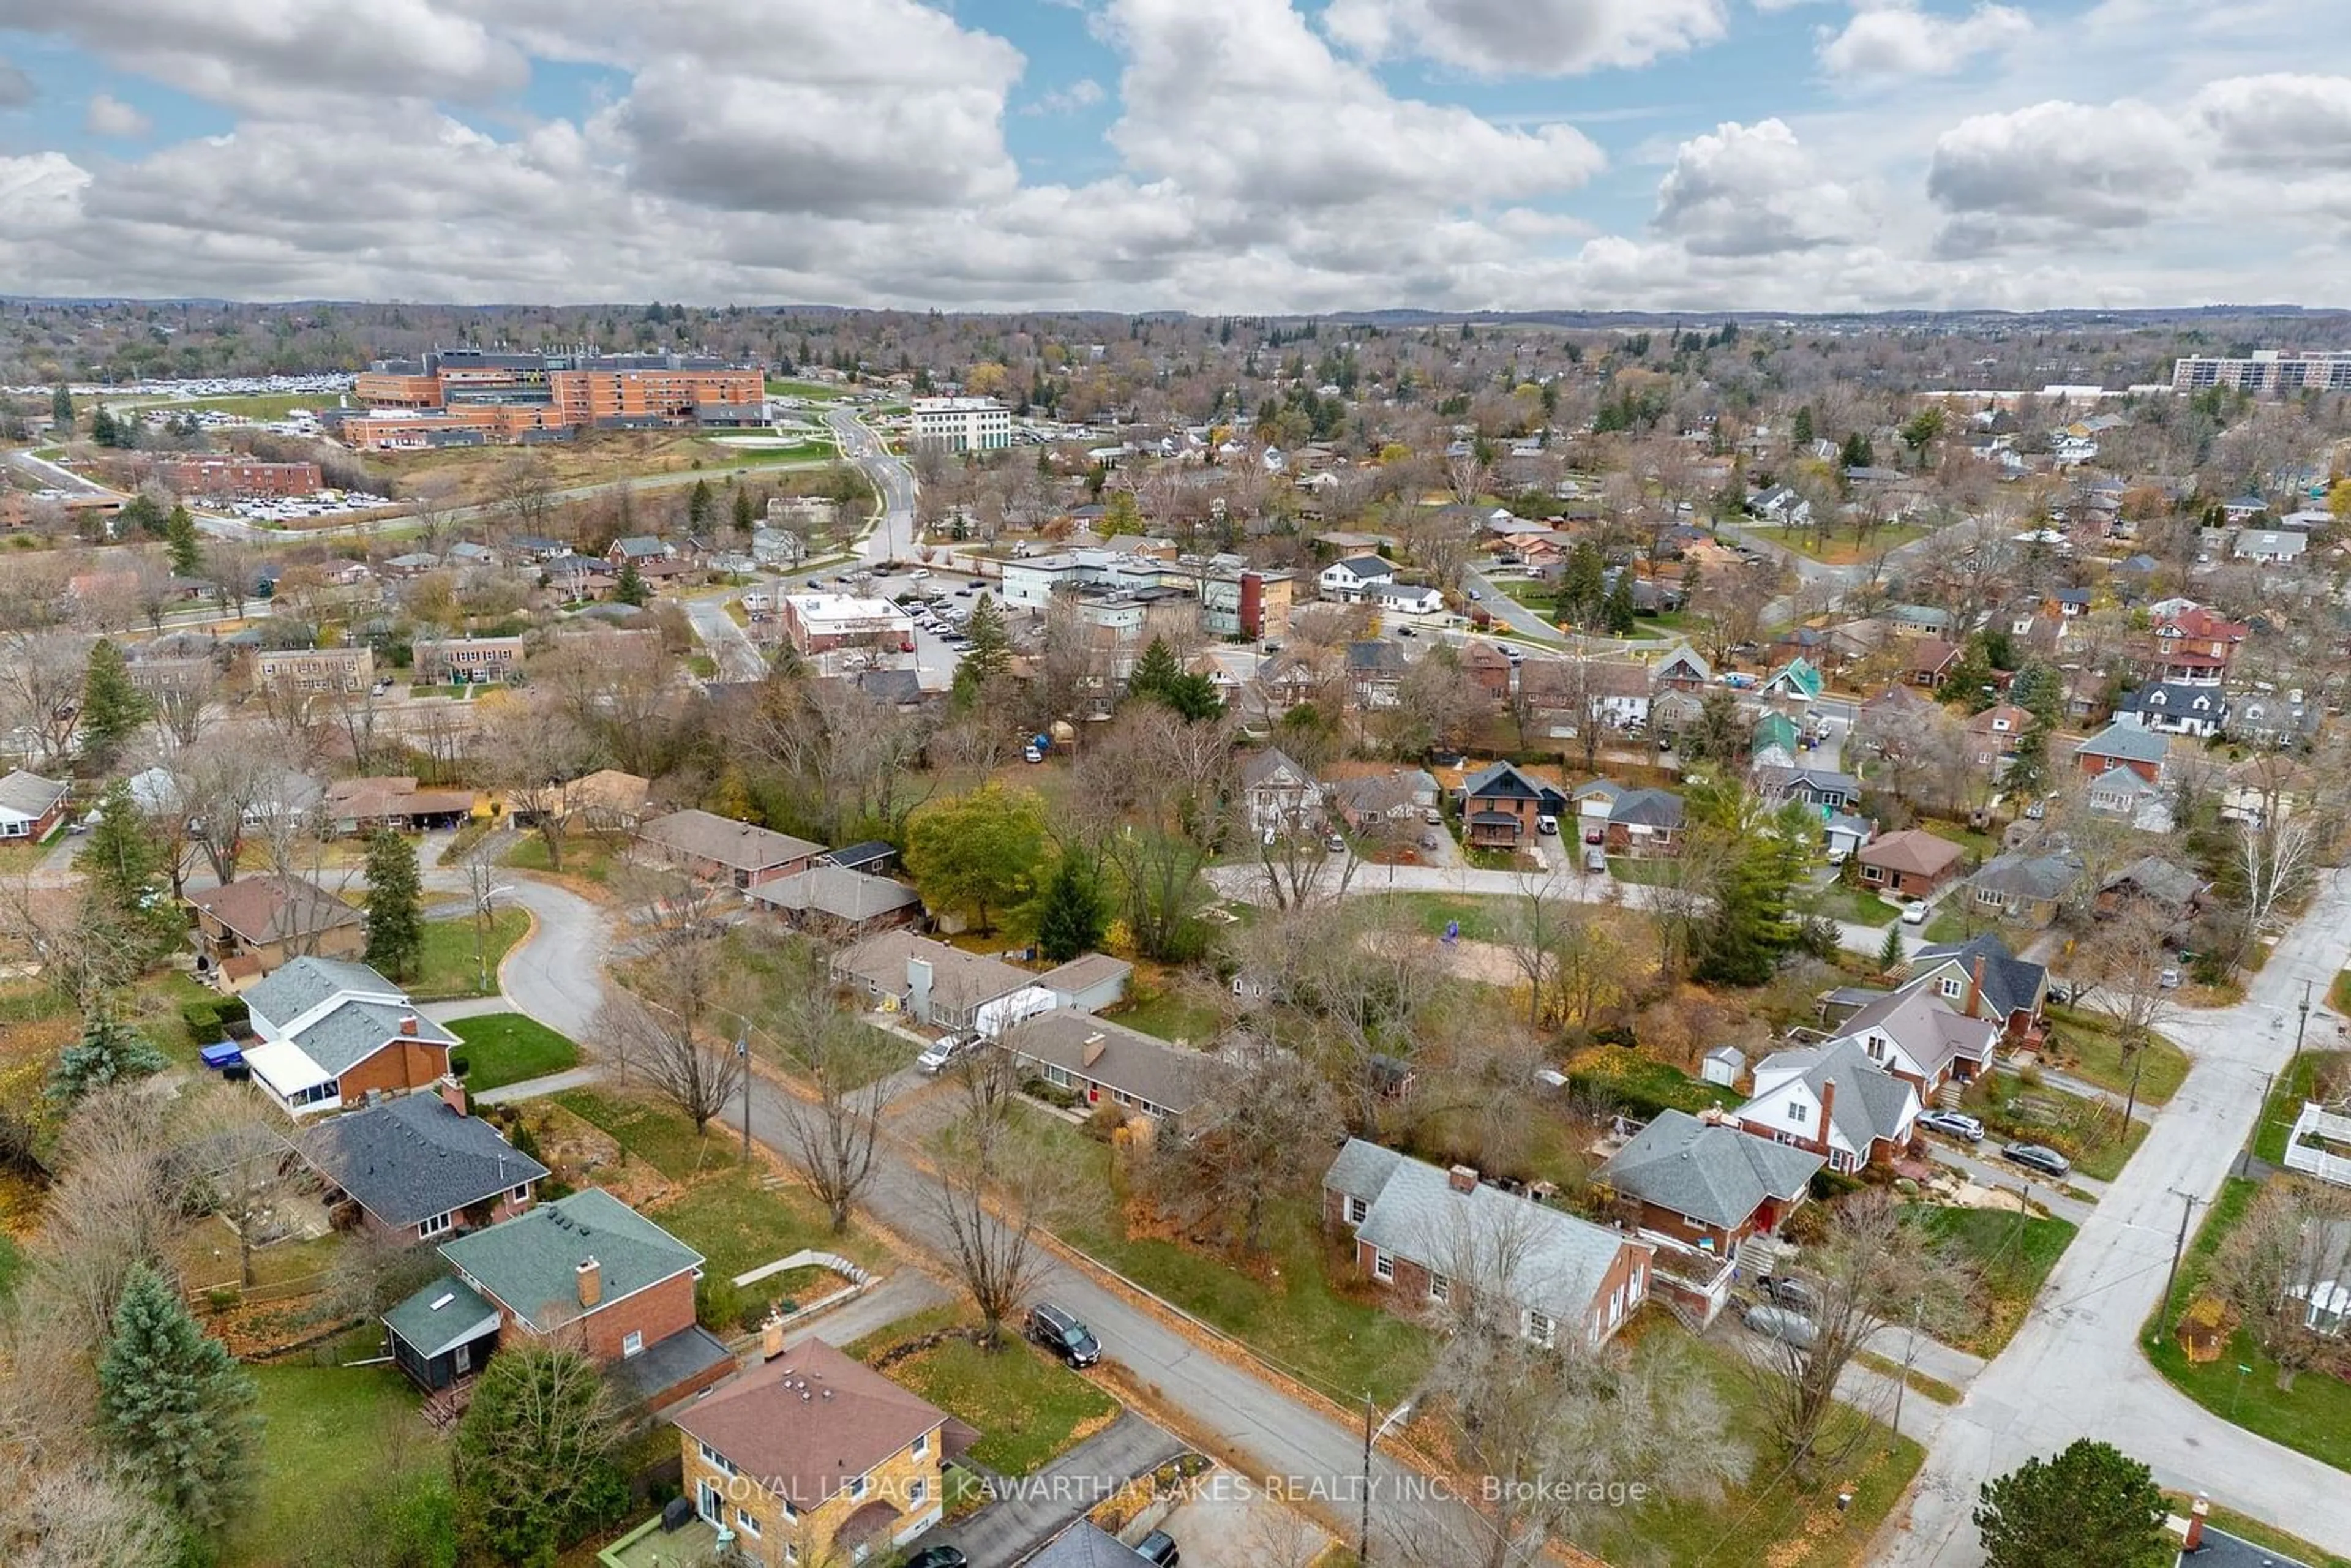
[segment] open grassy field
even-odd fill
[[[525,1016],[510,1013],[497,1013],[455,1020],[447,1027],[465,1042],[460,1051],[470,1066],[464,1082],[470,1092],[477,1092],[570,1069],[579,1062],[579,1049],[572,1040]]]
[[[2169,1040],[2157,1036],[2127,1063],[2113,1020],[2094,1009],[2074,1009],[2052,1006],[2046,1010],[2063,1053],[2062,1070],[2115,1093],[2128,1094],[2136,1074],[2137,1100],[2143,1104],[2158,1105],[2168,1102],[2186,1078],[2191,1063],[2186,1053]]]
[[[852,389],[845,386],[779,377],[768,377],[766,382],[766,392],[772,397],[798,397],[813,402],[833,402],[847,396]]]
[[[1874,529],[1865,542],[1849,530],[1831,530],[1822,536],[1808,528],[1787,528],[1750,521],[1741,527],[1757,539],[1775,543],[1823,564],[1850,565],[1866,561],[1925,537],[1930,530],[1920,525],[1890,523]]]
[[[726,1281],[806,1249],[831,1251],[877,1270],[887,1264],[889,1253],[853,1226],[847,1235],[834,1236],[823,1209],[798,1184],[770,1185],[762,1181],[765,1169],[723,1168],[695,1182],[682,1194],[651,1211],[653,1217],[706,1258],[706,1273]]]
[[[2256,1181],[2230,1179],[2210,1207],[2181,1264],[2178,1283],[2149,1332],[2161,1331],[2162,1342],[2148,1350],[2149,1359],[2167,1380],[2204,1407],[2252,1431],[2342,1469],[2351,1469],[2351,1385],[2313,1370],[2294,1377],[2291,1389],[2279,1386],[2277,1364],[2262,1353],[2251,1332],[2239,1328],[2217,1359],[2206,1364],[2190,1364],[2173,1337],[2180,1313],[2198,1297],[2218,1249],[2248,1212],[2261,1186]]]
[[[318,412],[336,406],[337,395],[330,392],[263,393],[222,396],[204,399],[151,398],[127,405],[149,413],[213,412],[260,422],[281,421],[296,409]]]
[[[611,1136],[630,1156],[644,1160],[667,1178],[685,1180],[704,1172],[737,1165],[740,1159],[739,1144],[727,1136],[724,1128],[715,1125],[698,1138],[689,1122],[667,1107],[611,1091],[580,1089],[565,1091],[553,1097],[554,1103]]]

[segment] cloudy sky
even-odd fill
[[[1762,308],[2351,302],[2351,0],[0,0],[0,293],[563,301],[621,299],[1255,311],[1384,307]]]

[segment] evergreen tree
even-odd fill
[[[630,558],[624,560],[614,589],[614,599],[618,602],[633,607],[642,607],[650,601],[652,595],[649,586],[644,580],[633,559]]]
[[[1798,446],[1809,446],[1815,438],[1815,428],[1813,413],[1810,405],[1800,406],[1794,414],[1792,430],[1792,440]]]
[[[453,1446],[460,1534],[468,1549],[468,1560],[548,1568],[564,1547],[619,1518],[630,1500],[627,1481],[613,1456],[626,1434],[618,1406],[594,1363],[575,1349],[517,1343],[493,1357],[478,1380]]]
[[[58,440],[69,439],[76,432],[75,406],[69,388],[61,382],[53,389],[51,409],[55,428],[53,433]]]
[[[1809,809],[1798,801],[1772,810],[1732,780],[1709,779],[1690,786],[1684,796],[1693,838],[1711,841],[1722,852],[1725,869],[1715,890],[1715,903],[1698,936],[1695,977],[1705,983],[1747,987],[1765,985],[1802,935],[1788,905],[1805,868],[1819,828]]]
[[[1098,947],[1107,930],[1110,912],[1102,894],[1098,873],[1075,853],[1063,853],[1045,891],[1038,922],[1038,944],[1042,956],[1050,963],[1064,963]]]
[[[747,532],[754,528],[757,518],[757,508],[747,486],[737,486],[732,505],[732,523],[737,529]]]
[[[2020,813],[2025,805],[2048,792],[2051,780],[2050,741],[2054,726],[2038,716],[2024,730],[2001,778],[2002,788],[2010,796],[2012,809]]]
[[[164,853],[155,840],[125,780],[117,778],[104,790],[98,807],[99,819],[76,857],[76,864],[87,873],[89,890],[122,920],[144,920],[160,910],[167,921],[172,917],[164,883]]]
[[[1558,620],[1581,626],[1588,624],[1598,615],[1605,598],[1604,564],[1597,548],[1588,540],[1579,541],[1571,551],[1559,586],[1556,605]]]
[[[169,556],[174,573],[183,576],[195,576],[202,566],[201,542],[193,518],[184,505],[175,505],[166,518],[164,533]]]
[[[1619,637],[1628,636],[1635,630],[1637,618],[1632,586],[1632,570],[1629,565],[1620,569],[1603,606],[1602,619],[1608,633]]]
[[[99,446],[113,447],[120,444],[121,436],[119,425],[111,412],[102,402],[94,406],[90,423],[91,440]]]
[[[689,526],[697,530],[703,528],[709,515],[713,502],[713,494],[706,479],[698,478],[689,491],[687,508]]]
[[[2168,1507],[2148,1468],[2106,1444],[2081,1437],[2047,1461],[2032,1457],[2017,1469],[1982,1485],[1973,1516],[1989,1568],[2161,1568],[2179,1555],[2166,1528]]]
[[[1993,698],[1986,690],[1992,685],[1993,664],[1980,637],[1970,637],[1963,646],[1959,658],[1951,667],[1937,690],[1943,700],[1963,702],[1970,713],[1979,712],[1991,705]]]
[[[1877,957],[1880,974],[1891,974],[1899,968],[1906,956],[1899,925],[1887,926]]]
[[[82,757],[92,772],[101,772],[111,767],[126,741],[152,716],[149,700],[132,685],[121,649],[110,639],[100,638],[88,655],[78,729]]]
[[[414,845],[388,827],[378,830],[371,839],[366,852],[365,873],[369,887],[365,906],[368,935],[366,960],[392,979],[403,979],[413,975],[421,959],[423,938],[421,876]]]
[[[134,496],[123,505],[116,519],[119,537],[130,538],[139,534],[160,535],[164,532],[167,522],[166,513],[152,497],[142,493]]]
[[[45,1092],[53,1103],[69,1106],[92,1090],[133,1078],[149,1076],[168,1066],[168,1059],[138,1031],[118,1021],[102,1007],[92,1014],[79,1040],[65,1048],[52,1070]]]
[[[202,1333],[176,1291],[152,1266],[141,1262],[129,1275],[112,1318],[111,1334],[99,1369],[101,1424],[110,1442],[150,1479],[160,1495],[189,1525],[204,1531],[220,1524],[243,1490],[256,1429],[252,1414],[256,1393],[252,1381],[220,1342]]]
[[[1874,447],[1866,434],[1856,430],[1846,437],[1841,451],[1841,464],[1846,468],[1873,466],[1875,463]]]
[[[1168,692],[1183,673],[1172,648],[1163,637],[1155,636],[1134,665],[1128,680],[1128,694],[1132,696],[1156,700]]]
[[[1011,643],[1001,615],[991,595],[984,591],[978,595],[964,630],[970,645],[965,650],[959,674],[969,670],[972,682],[982,690],[1010,671]]]

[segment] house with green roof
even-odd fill
[[[1811,703],[1818,699],[1823,688],[1823,678],[1820,670],[1805,658],[1796,657],[1771,673],[1762,683],[1760,694],[1767,699],[1779,698]]]
[[[695,1284],[705,1259],[692,1249],[602,1189],[591,1187],[448,1241],[437,1249],[452,1272],[408,1298],[383,1316],[395,1364],[428,1392],[438,1392],[471,1375],[502,1342],[516,1338],[556,1342],[577,1347],[603,1365],[621,1390],[656,1406],[707,1387],[735,1369],[732,1354],[695,1322]]]

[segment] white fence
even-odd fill
[[[2333,1184],[2351,1186],[2351,1159],[2304,1142],[2314,1136],[2330,1145],[2351,1149],[2351,1117],[2329,1113],[2314,1103],[2305,1103],[2298,1114],[2288,1140],[2283,1160],[2286,1168],[2308,1174]]]

